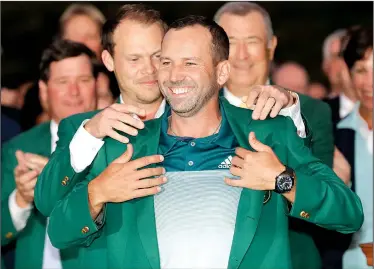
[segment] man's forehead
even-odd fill
[[[175,45],[194,46],[202,45],[211,42],[211,35],[209,30],[199,25],[193,25],[195,26],[190,26],[180,29],[172,29],[167,32],[162,43],[163,46]]]
[[[80,56],[66,58],[59,61],[55,61],[51,62],[50,67],[51,71],[58,73],[62,71],[69,71],[80,70],[84,71],[87,70],[91,72],[91,63],[89,58],[87,55],[81,54],[83,55],[78,55]]]

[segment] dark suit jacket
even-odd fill
[[[334,135],[336,132],[336,127],[338,123],[341,119],[339,111],[340,109],[340,100],[338,95],[337,97],[331,98],[327,98],[322,101],[324,101],[330,106],[331,112],[331,117],[333,125]]]
[[[5,141],[9,140],[20,133],[21,132],[21,128],[19,124],[15,121],[10,118],[4,114],[1,114],[1,142],[5,142]]]

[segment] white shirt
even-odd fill
[[[31,205],[26,208],[22,208],[17,205],[15,197],[16,191],[15,189],[9,197],[9,208],[14,227],[18,232],[24,229],[30,216],[33,206]],[[46,228],[46,233],[45,240],[43,258],[43,269],[61,269],[62,267],[59,250],[52,246]],[[58,138],[57,134],[58,132],[58,125],[55,121],[51,121],[50,127],[51,137],[51,154],[55,151]],[[47,226],[49,220],[47,218]]]
[[[295,97],[297,98],[297,102],[291,106],[287,108],[282,109],[279,113],[279,115],[286,116],[290,117],[293,121],[295,126],[296,126],[298,135],[302,138],[306,138],[305,126],[303,121],[301,115],[300,103],[298,95],[295,93]],[[223,91],[224,96],[229,102],[231,104],[235,106],[239,107],[243,104],[242,100],[238,97],[234,95],[225,87],[224,88],[224,93]]]
[[[339,110],[339,115],[341,119],[345,118],[353,109],[355,105],[355,103],[345,95],[343,93],[339,95],[339,101],[340,105]]]
[[[72,167],[76,173],[80,173],[92,163],[98,152],[105,142],[93,136],[85,130],[84,125],[90,119],[86,119],[88,120],[83,121],[81,125],[75,134],[69,146],[70,152],[70,158]],[[155,115],[155,119],[161,117],[165,110],[166,102],[167,101],[163,100]],[[123,103],[122,95],[120,97],[120,102]]]

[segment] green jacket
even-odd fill
[[[331,118],[331,109],[327,104],[321,101],[299,93],[299,97],[302,114],[305,118],[303,122],[307,122],[311,136],[310,147],[314,156],[318,158],[330,167],[332,167],[333,161],[334,144],[333,137],[333,128]],[[322,268],[320,255],[312,236],[319,236],[321,228],[304,222],[298,219],[290,219],[290,240],[292,256],[292,260],[294,269],[318,269]]]
[[[327,104],[320,100],[314,99],[306,95],[298,94],[299,96],[301,110],[302,114],[305,118],[304,121],[307,121],[308,127],[312,133],[311,148],[313,155],[318,158],[324,163],[331,167],[332,167],[333,163],[334,144],[333,131],[333,127],[331,119],[331,109]]]
[[[269,192],[243,189],[238,208],[236,224],[228,268],[292,268],[288,223],[289,216],[344,233],[354,233],[361,227],[363,220],[363,212],[360,200],[334,173],[330,168],[315,158],[297,135],[294,125],[290,119],[283,117],[261,121],[251,121],[252,111],[231,106],[226,100],[222,100],[227,119],[241,147],[251,149],[248,143],[248,133],[254,131],[258,139],[272,148],[282,163],[295,169],[297,177],[297,188],[296,199],[290,212],[283,196],[273,193],[267,203],[263,203],[265,195]],[[52,243],[57,247],[62,249],[74,246],[84,246],[103,253],[87,261],[87,269],[94,263],[107,261],[107,268],[160,268],[160,262],[155,225],[154,206],[153,196],[137,199],[122,203],[108,203],[105,209],[103,226],[99,227],[92,221],[89,211],[87,186],[89,181],[101,173],[109,164],[126,150],[126,145],[109,138],[105,138],[105,143],[90,168],[87,178],[75,186],[73,190],[62,200],[58,201],[50,217],[49,233]],[[133,159],[157,153],[160,133],[160,118],[146,122],[146,127],[135,137],[130,139],[134,149]],[[80,122],[88,115],[78,115],[70,119],[73,122]]]
[[[72,121],[68,118],[60,121],[58,135],[59,139],[56,149],[42,173],[39,177],[35,190],[35,203],[37,207],[45,216],[49,216],[58,200],[66,196],[78,182],[82,181],[87,174],[88,168],[79,173],[75,172],[70,163],[70,155],[69,144],[81,123],[80,121]],[[333,140],[331,120],[329,116],[331,113],[330,108],[324,103],[309,97],[305,95],[299,94],[301,110],[306,125],[307,137],[304,143],[311,148],[314,155],[332,168],[333,154]],[[84,113],[84,117],[81,117],[82,120],[91,118],[101,110],[92,112]]]
[[[49,216],[58,200],[66,196],[76,184],[84,179],[88,172],[89,167],[80,173],[75,173],[70,163],[70,155],[69,144],[79,126],[82,120],[93,117],[98,111],[82,114],[85,116],[79,116],[80,120],[74,120],[66,119],[62,121],[59,126],[59,139],[56,150],[38,180],[35,191],[35,203],[38,208],[45,216]],[[328,105],[305,95],[299,94],[301,110],[307,132],[307,136],[304,140],[305,144],[311,148],[313,155],[331,167],[333,160],[333,143],[332,126],[330,118],[331,111]],[[291,221],[291,226],[290,237],[294,267],[296,269],[300,268],[317,269],[322,266],[313,261],[320,261],[319,253],[311,236],[310,236],[316,229],[305,224],[301,221],[295,219]],[[314,265],[310,267],[307,265]]]
[[[17,165],[17,161],[15,155],[16,150],[20,150],[37,154],[49,157],[51,152],[51,143],[50,122],[35,127],[30,130],[19,135],[2,146],[2,160],[1,197],[2,201],[1,206],[1,223],[2,227],[1,232],[2,246],[6,245],[16,238],[15,269],[27,269],[25,268],[35,269],[42,268],[42,261],[46,230],[46,218],[34,207],[25,227],[22,231],[17,232],[14,226],[10,215],[8,202],[9,196],[16,187],[13,171]],[[61,257],[64,267],[73,268],[76,262],[77,251],[71,250],[65,250],[61,252]]]

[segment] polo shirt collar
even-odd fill
[[[220,99],[220,107],[222,118],[222,120],[219,132],[217,134],[202,138],[196,138],[196,139],[188,137],[178,137],[171,135],[167,134],[168,127],[168,119],[171,114],[171,109],[167,109],[162,117],[161,126],[161,135],[160,140],[162,141],[163,147],[162,145],[163,150],[161,150],[165,153],[169,152],[174,146],[177,143],[183,141],[194,141],[201,144],[208,144],[213,143],[218,145],[224,148],[234,148],[236,139],[232,131],[228,121],[224,109]],[[193,126],[190,127],[193,128]]]

